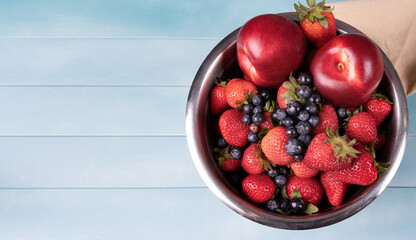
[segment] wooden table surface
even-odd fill
[[[245,219],[227,207],[211,193],[198,174],[191,159],[186,142],[185,127],[185,109],[188,92],[198,67],[210,51],[222,38],[252,17],[264,13],[293,11],[293,1],[260,0],[252,1],[131,0],[117,1],[76,0],[66,1],[38,0],[2,1],[0,7],[0,239],[246,239],[319,239],[323,238],[350,239],[414,239],[416,235],[415,221],[416,211],[416,180],[414,156],[416,152],[416,96],[408,97],[410,124],[407,148],[401,166],[387,189],[369,206],[349,219],[327,227],[312,230],[292,231],[270,228]]]

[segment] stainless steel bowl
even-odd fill
[[[217,77],[230,78],[235,77],[235,74],[241,74],[238,65],[236,55],[236,40],[239,29],[236,29],[219,43],[206,58],[200,67],[193,81],[189,94],[186,109],[186,130],[188,146],[195,166],[208,188],[225,204],[239,214],[253,221],[272,227],[287,229],[305,229],[318,228],[339,222],[353,215],[363,209],[382,193],[394,176],[399,166],[405,150],[408,131],[408,108],[404,90],[398,75],[389,59],[382,50],[385,72],[380,87],[383,91],[394,103],[392,112],[388,120],[388,134],[386,144],[381,154],[377,156],[377,161],[390,161],[391,165],[379,180],[369,186],[356,188],[354,193],[346,197],[343,204],[338,207],[328,207],[316,214],[305,216],[289,216],[271,213],[261,206],[252,203],[237,189],[227,180],[224,174],[218,167],[212,151],[213,134],[212,125],[212,118],[209,111],[209,94]],[[337,19],[336,25],[339,34],[350,33],[362,33],[355,28]],[[296,13],[282,13],[281,15],[297,21]]]

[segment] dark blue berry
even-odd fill
[[[308,134],[306,135],[301,135],[297,138],[304,143],[305,147],[308,147],[310,143],[312,140],[312,136]]]
[[[273,168],[271,169],[266,172],[269,177],[273,178],[277,176],[279,172],[278,171],[278,170]]]
[[[283,212],[287,213],[290,208],[290,203],[289,199],[284,199],[284,198],[280,200],[280,208]]]
[[[286,118],[287,117],[287,113],[285,109],[281,108],[279,109],[278,109],[273,113],[275,114],[273,114],[276,119],[278,120],[282,120]]]
[[[318,113],[319,109],[318,105],[316,103],[312,102],[307,102],[305,106],[305,110],[309,112],[309,113],[313,115],[314,114]]]
[[[292,138],[296,138],[298,135],[297,131],[296,130],[293,126],[291,126],[287,128],[286,131],[286,135]]]
[[[254,97],[253,95],[252,102],[255,106],[260,106],[264,104],[264,100],[262,96],[260,95],[255,95]]]
[[[297,116],[302,109],[303,105],[298,101],[291,101],[288,105],[287,103],[286,110],[287,114],[291,116]]]
[[[271,99],[271,94],[269,90],[267,89],[262,88],[262,89],[259,90],[258,95],[262,96],[265,102],[266,101],[267,101]]]
[[[252,116],[250,115],[244,115],[242,119],[242,121],[245,125],[249,126],[252,122]]]
[[[277,175],[274,179],[275,185],[278,187],[282,187],[286,185],[286,177],[282,175]]]
[[[219,136],[217,140],[217,145],[219,148],[223,148],[227,147],[228,144],[222,136]]]
[[[280,166],[279,169],[279,175],[288,176],[290,172],[290,169],[286,166]]]
[[[301,121],[307,121],[309,119],[310,115],[308,111],[304,110],[302,110],[297,117],[298,120]]]
[[[340,107],[340,108],[337,109],[337,114],[339,119],[341,119],[341,120],[346,118],[347,116],[347,112],[345,108]]]
[[[252,118],[252,122],[256,124],[257,125],[261,125],[259,124],[263,123],[264,119],[263,115],[261,113],[257,113],[253,115]]]
[[[243,112],[245,115],[249,115],[253,114],[253,111],[254,105],[250,103],[246,104],[244,104],[243,107]]]
[[[316,115],[312,115],[308,120],[308,122],[312,127],[316,127],[319,123],[320,122],[320,118]]]
[[[238,147],[233,147],[230,151],[230,156],[231,154],[232,158],[237,159],[241,159],[243,156],[243,152],[244,152],[242,148]]]
[[[294,120],[290,117],[289,116],[287,117],[284,119],[283,118],[282,124],[287,127],[292,126],[293,126],[294,122]]]
[[[297,94],[300,98],[305,99],[309,98],[311,95],[311,89],[307,86],[300,86],[297,91]]]
[[[267,201],[266,206],[269,211],[275,212],[280,206],[280,204],[277,199],[269,199],[271,200]]]
[[[249,132],[248,137],[249,142],[253,143],[257,143],[259,140],[259,138],[257,134],[255,133],[250,133]]]
[[[304,157],[303,155],[296,155],[295,157],[294,155],[294,160],[297,161],[302,161]]]
[[[317,93],[312,94],[308,99],[308,102],[311,102],[317,104],[321,104],[323,101],[322,96]]]
[[[287,140],[285,147],[286,152],[291,156],[301,155],[303,154],[305,150],[305,146],[303,142],[295,138],[294,138]]]
[[[311,86],[313,85],[313,81],[312,77],[310,73],[301,73],[298,78],[298,81],[300,85]]]
[[[300,213],[304,211],[306,207],[306,205],[304,201],[300,198],[294,198],[290,200],[290,209],[295,213]]]
[[[305,135],[309,134],[311,130],[311,126],[310,123],[302,121],[301,121],[297,123],[295,127],[299,135]]]
[[[260,106],[256,106],[253,108],[253,112],[252,110],[253,114],[263,113],[261,112],[263,112],[263,108]]]

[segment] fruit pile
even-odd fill
[[[392,109],[392,103],[378,88],[384,72],[381,54],[373,42],[363,35],[353,34],[337,35],[332,10],[324,1],[316,4],[314,0],[307,0],[308,6],[294,4],[299,17],[299,24],[280,15],[266,14],[252,18],[241,28],[237,40],[237,58],[242,74],[227,80],[218,78],[210,94],[210,109],[217,138],[213,148],[219,166],[247,199],[273,212],[284,214],[314,214],[327,205],[340,206],[347,194],[358,186],[369,186],[387,169],[388,163],[376,161],[376,152],[381,149],[386,140],[387,119]]]

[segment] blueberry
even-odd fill
[[[275,212],[280,206],[280,204],[277,199],[269,199],[271,200],[267,201],[266,206],[269,211]]]
[[[262,89],[259,90],[258,95],[262,96],[265,102],[266,101],[267,101],[271,99],[271,94],[269,90],[267,89],[262,88]]]
[[[308,99],[308,102],[312,102],[316,104],[321,104],[323,101],[322,96],[317,93],[312,94]]]
[[[259,138],[257,134],[253,133],[249,133],[248,136],[248,138],[249,142],[253,143],[257,143],[259,140]]]
[[[254,123],[251,123],[249,127],[250,128],[250,132],[255,133],[261,132],[260,131],[260,126]]]
[[[308,123],[313,127],[316,127],[319,123],[320,122],[320,118],[318,116],[314,115],[313,115],[308,119]]]
[[[260,95],[255,95],[254,97],[253,95],[252,102],[255,106],[260,106],[264,104],[264,98]]]
[[[263,113],[261,112],[263,112],[263,108],[260,106],[256,106],[253,108],[253,112],[252,110],[253,114]]]
[[[230,151],[230,156],[231,154],[232,158],[237,159],[241,159],[243,156],[243,152],[244,152],[242,148],[238,147],[233,147]]]
[[[290,117],[289,116],[285,118],[282,122],[283,125],[287,127],[292,126],[293,126],[294,122],[294,120]]]
[[[345,108],[340,107],[340,108],[337,109],[337,114],[339,119],[341,119],[341,120],[346,118],[347,116],[347,112]]]
[[[296,130],[293,126],[291,126],[287,128],[286,131],[286,135],[292,138],[296,138],[298,135],[297,131]]]
[[[217,145],[219,148],[223,148],[227,147],[228,144],[222,136],[219,136],[217,139]]]
[[[252,118],[252,122],[256,124],[256,125],[260,125],[264,120],[264,118],[262,114],[261,113],[257,113],[253,115]]]
[[[300,213],[304,211],[306,207],[306,205],[304,201],[300,198],[294,198],[290,200],[290,209],[295,213]]]
[[[250,115],[244,115],[242,119],[242,121],[245,125],[249,126],[252,122],[252,116]]]
[[[300,85],[311,86],[313,85],[313,81],[312,77],[310,73],[301,73],[298,78],[298,81]]]
[[[303,105],[298,101],[291,101],[288,105],[287,103],[286,111],[288,115],[293,116],[297,116],[302,109]]]
[[[280,209],[284,212],[288,212],[288,211],[290,208],[290,203],[289,199],[281,199],[280,202]]]
[[[316,114],[319,110],[319,108],[317,104],[313,102],[307,102],[305,106],[305,110],[309,112],[311,114]]]
[[[300,98],[305,99],[309,98],[311,95],[311,89],[307,86],[300,86],[297,91],[297,94]]]
[[[250,103],[246,104],[244,104],[242,110],[243,108],[243,112],[245,115],[249,115],[253,114],[253,111],[254,105]]]
[[[310,115],[308,111],[304,110],[303,110],[298,114],[297,119],[300,121],[307,121],[309,119]]]
[[[277,175],[274,179],[275,185],[278,187],[282,187],[286,185],[286,177],[282,175]]]
[[[308,147],[310,143],[312,140],[312,136],[308,134],[306,135],[301,135],[297,138],[304,143],[305,147]]]
[[[303,142],[295,138],[294,138],[287,140],[285,147],[286,152],[291,156],[301,155],[303,154],[305,150],[305,146]]]
[[[286,118],[287,117],[287,113],[285,109],[281,108],[279,109],[278,109],[273,113],[274,117],[278,120],[282,120]]]
[[[286,166],[280,166],[279,169],[279,175],[288,176],[290,172],[290,169]]]
[[[294,155],[294,160],[297,161],[302,161],[304,157],[303,155],[296,155],[295,157]]]
[[[311,130],[311,126],[310,123],[302,121],[299,122],[295,125],[297,126],[295,126],[298,133],[298,134],[303,135],[309,134]]]
[[[271,169],[266,172],[269,177],[273,178],[277,176],[279,172],[278,171],[278,170],[273,168]]]

